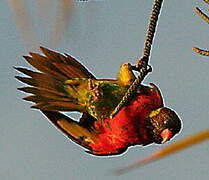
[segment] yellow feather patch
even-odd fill
[[[149,114],[150,119],[151,118],[157,115],[158,115],[162,108],[158,108],[157,110],[150,111],[152,112]]]
[[[94,143],[96,142],[92,139],[95,138],[96,138],[96,133],[92,131],[90,131],[76,123],[70,123],[64,119],[61,119],[56,122],[60,125],[61,129],[62,128],[71,135],[77,139],[84,138],[84,142],[85,141],[89,143]]]
[[[118,75],[118,80],[121,84],[126,85],[131,85],[136,78],[133,72],[132,73],[131,65],[129,63],[125,63],[121,65],[120,71]]]

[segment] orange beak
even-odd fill
[[[164,143],[168,141],[173,137],[173,133],[168,129],[166,129],[162,131],[161,134],[162,139],[163,139],[161,143],[163,144]]]

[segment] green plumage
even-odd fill
[[[85,107],[85,110],[91,115],[97,119],[102,119],[109,118],[109,116],[111,112],[117,105],[120,100],[127,90],[128,86],[123,86],[119,85],[117,81],[100,80],[84,79],[72,79],[66,81],[64,86],[69,98],[73,98],[76,100],[74,101],[81,105],[79,106]]]
[[[33,108],[37,108],[44,111],[74,111],[85,112],[91,115],[98,120],[109,118],[110,113],[117,105],[135,78],[135,77],[131,69],[131,65],[127,63],[122,65],[119,73],[117,79],[114,80],[110,79],[96,79],[85,67],[72,57],[66,54],[64,55],[51,51],[45,48],[41,48],[41,49],[45,56],[34,53],[30,53],[30,56],[25,56],[26,61],[36,68],[40,72],[34,72],[24,68],[15,68],[29,77],[24,77],[16,76],[17,79],[29,85],[30,86],[19,88],[19,90],[32,94],[34,94],[23,99],[34,102]]]

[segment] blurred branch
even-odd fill
[[[32,24],[29,18],[28,13],[26,9],[25,2],[24,0],[8,0],[9,4],[10,7],[13,13],[16,20],[16,23],[19,28],[22,35],[22,37],[25,42],[27,47],[33,48],[37,46],[38,45],[36,40],[35,39],[35,34],[33,30]]]
[[[11,9],[13,13],[16,20],[16,23],[22,35],[22,37],[28,48],[33,49],[37,49],[38,48],[40,43],[38,42],[34,31],[33,24],[31,21],[29,14],[26,7],[26,0],[8,0]],[[52,29],[51,33],[49,33],[47,42],[50,46],[54,47],[55,46],[60,42],[68,27],[70,14],[73,7],[73,0],[58,0],[59,2],[59,7],[57,15],[56,15],[54,27]],[[50,3],[52,3],[48,0],[38,0],[36,1],[38,8],[38,12],[39,12],[38,16],[41,17],[38,19],[43,19],[43,17],[47,16],[47,12],[51,9],[50,7]]]
[[[63,37],[63,33],[64,35],[68,27],[69,23],[70,15],[72,11],[73,5],[73,1],[71,0],[60,0],[59,7],[60,5],[58,12],[55,24],[53,28],[53,30],[50,35],[48,43],[49,44],[52,46],[56,46],[57,42],[60,42]]]
[[[114,172],[116,175],[120,175],[128,172],[138,167],[142,166],[146,164],[168,156],[172,154],[200,143],[204,141],[209,140],[209,129],[207,129],[207,130],[199,132],[194,135],[187,137],[175,143],[173,143],[167,146],[152,154],[139,161],[132,164],[126,167],[119,169]]]

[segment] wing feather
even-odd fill
[[[37,103],[31,107],[51,111],[75,111],[85,112],[85,107],[84,103],[80,102],[76,95],[79,93],[70,93],[65,87],[70,85],[65,83],[66,81],[74,78],[95,79],[95,78],[84,66],[71,56],[67,54],[63,55],[45,48],[41,47],[42,55],[35,53],[29,52],[30,56],[24,56],[25,60],[39,71],[35,71],[20,67],[15,67],[16,70],[26,75],[25,77],[20,76],[16,76],[17,79],[22,82],[30,86],[19,88],[18,89],[24,92],[33,94],[23,99]],[[76,86],[72,91],[77,91]]]

